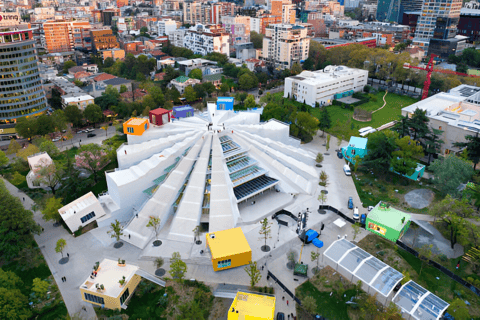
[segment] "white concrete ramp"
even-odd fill
[[[194,228],[200,224],[200,220],[202,209],[206,180],[206,175],[209,162],[212,138],[212,134],[205,135],[205,142],[196,163],[187,185],[180,203],[173,219],[168,237],[169,240],[173,240],[191,243],[194,241]]]
[[[226,166],[223,157],[223,152],[218,135],[213,136],[212,149],[212,168],[211,191],[209,221],[209,232],[213,232],[228,229],[235,227],[236,222],[238,218],[238,207],[236,207],[236,200],[234,197],[230,179],[226,171]]]
[[[132,218],[130,222],[124,230],[123,240],[143,249],[155,234],[152,229],[146,227],[150,216],[160,217],[162,227],[168,219],[169,214],[173,213],[172,206],[187,176],[190,172],[193,165],[197,159],[198,155],[205,140],[200,138],[184,157],[180,160],[175,170],[171,171],[165,181],[139,211],[136,216]]]

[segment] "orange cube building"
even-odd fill
[[[123,124],[123,129],[125,134],[132,135],[141,136],[149,127],[149,123],[148,119],[138,118],[131,118]]]

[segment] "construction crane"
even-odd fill
[[[413,66],[408,63],[405,63],[403,67],[406,69],[410,68],[411,69],[415,69],[427,71],[427,75],[424,84],[422,96],[422,100],[428,97],[429,88],[431,83],[431,76],[432,72],[436,72],[440,73],[457,75],[462,76],[469,77],[480,78],[480,76],[472,75],[467,74],[449,70],[441,69],[433,69],[434,63],[434,58],[439,56],[438,55],[432,54],[431,55],[429,61],[426,67],[422,68],[424,67]]]

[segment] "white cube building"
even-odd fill
[[[367,85],[368,71],[366,70],[351,68],[344,66],[328,66],[324,69],[315,71],[304,71],[298,75],[285,78],[284,97],[293,97],[296,101],[301,102],[314,107],[317,101],[321,106],[331,104],[334,99],[341,95],[350,95],[354,92],[358,92],[363,91],[364,86]]]
[[[57,211],[61,214],[60,215],[67,225],[72,232],[76,231],[80,228],[104,216],[105,212],[102,206],[98,200],[92,192],[90,192],[61,208]]]

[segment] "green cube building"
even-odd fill
[[[380,202],[371,211],[367,216],[366,221],[366,229],[371,231],[391,241],[395,242],[402,237],[403,234],[407,231],[410,224],[411,216],[408,214]]]

